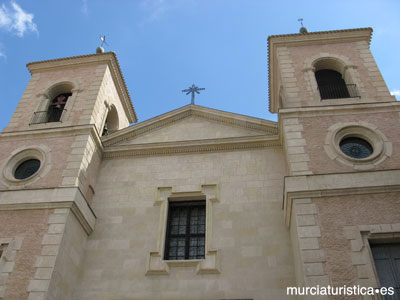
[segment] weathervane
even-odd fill
[[[187,95],[191,93],[191,104],[195,104],[195,93],[200,94],[200,92],[198,91],[205,90],[205,88],[199,88],[193,84],[192,85],[192,86],[187,89],[181,91],[183,92],[187,93],[185,94]]]
[[[300,22],[301,26],[300,30],[298,31],[303,34],[304,34],[308,33],[308,31],[306,27],[304,27],[303,22],[303,18],[299,18],[298,21]]]
[[[104,49],[103,46],[104,44],[108,46],[108,42],[107,44],[105,34],[104,36],[100,36],[100,40],[103,42],[101,44],[98,48],[97,46],[96,53],[104,53]]]
[[[104,36],[100,36],[100,39],[102,42],[100,46],[102,47],[103,45],[104,44],[108,46],[108,42],[107,44],[105,34]]]

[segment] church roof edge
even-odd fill
[[[248,116],[224,111],[197,105],[189,104],[140,122],[111,134],[102,138],[103,144],[107,146],[113,145],[129,138],[135,135],[135,132],[144,131],[144,132],[165,126],[174,122],[190,116],[196,116],[206,118],[215,121],[236,126],[255,129],[274,135],[277,134],[278,128],[277,122],[255,117]]]
[[[363,28],[359,28],[347,29],[337,30],[323,31],[319,31],[304,33],[283,34],[277,35],[271,35],[268,37],[268,41],[274,38],[289,37],[309,36],[321,35],[337,33],[356,32],[364,31],[368,31],[370,34],[370,39],[371,41],[371,36],[373,29],[370,27],[367,27]]]

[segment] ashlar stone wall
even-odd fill
[[[285,287],[294,285],[294,269],[289,234],[282,217],[282,187],[284,172],[282,150],[275,147],[255,150],[151,157],[129,157],[104,160],[100,171],[96,193],[91,206],[97,216],[96,226],[87,243],[83,265],[83,277],[74,298],[84,300],[95,299],[241,299],[287,299]],[[216,185],[219,198],[212,205],[212,226],[209,247],[218,251],[219,274],[197,274],[195,266],[182,264],[170,265],[168,272],[160,275],[145,272],[150,252],[157,251],[159,243],[163,243],[164,235],[159,236],[160,216],[160,206],[156,204],[158,188],[171,187],[174,191],[185,193],[201,190],[202,185]]]

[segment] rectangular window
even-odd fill
[[[205,212],[206,204],[204,200],[201,201],[183,201],[169,202],[167,228],[164,259],[169,260],[205,259]]]
[[[400,244],[396,243],[390,244],[371,244],[371,248],[373,256],[381,287],[393,287],[396,295],[390,296],[385,296],[385,299],[400,299]]]

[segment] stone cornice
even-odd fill
[[[354,114],[377,113],[388,113],[396,111],[400,111],[400,102],[389,101],[391,102],[363,103],[355,104],[323,106],[303,107],[293,108],[279,109],[278,120],[279,135],[281,136],[281,142],[283,138],[282,133],[283,132],[282,128],[284,119],[291,118],[305,118],[309,117],[332,116],[349,115],[349,113]]]
[[[323,31],[315,32],[311,32],[304,34],[300,33],[292,34],[276,35],[272,35],[268,37],[268,41],[270,45],[295,45],[313,45],[320,41],[321,44],[332,43],[336,43],[344,41],[348,42],[364,40],[370,43],[371,38],[373,29],[369,27],[365,28],[348,29],[340,30]]]
[[[0,191],[0,210],[18,210],[41,209],[70,208],[73,213],[84,229],[89,234],[93,232],[95,223],[96,216],[78,188],[74,187],[69,188],[52,188],[28,190],[24,189],[20,190],[6,190]],[[36,195],[30,199],[29,195]],[[17,198],[18,194],[22,195]]]
[[[124,142],[125,141],[160,128],[168,126],[176,122],[191,116],[195,116],[201,118],[226,125],[234,126],[259,131],[261,135],[275,135],[277,132],[277,123],[270,121],[252,117],[226,112],[199,106],[197,105],[188,105],[167,113],[153,118],[143,122],[121,130],[110,135],[102,138],[103,143],[106,147]]]
[[[36,138],[45,137],[45,138],[65,136],[69,135],[90,134],[99,149],[104,149],[100,139],[99,135],[96,130],[94,125],[79,125],[77,126],[72,126],[52,128],[48,128],[28,130],[20,131],[8,132],[4,132],[0,133],[0,142],[11,139],[25,138],[29,137],[30,138]]]
[[[373,171],[365,172],[355,172],[331,174],[322,174],[295,176],[291,176],[285,177],[284,184],[284,212],[286,225],[290,226],[293,201],[297,199],[319,197],[342,196],[349,195],[364,194],[381,193],[400,192],[400,170],[394,170]]]
[[[241,150],[275,147],[282,147],[278,135],[270,136],[263,136],[254,136],[234,138],[228,138],[188,141],[168,142],[143,144],[123,145],[115,146],[106,148],[103,154],[103,158],[112,158],[136,156],[151,156],[185,154],[211,152],[215,152]]]
[[[362,28],[358,29],[339,30],[316,32],[312,32],[305,34],[298,34],[276,35],[268,37],[268,67],[269,81],[268,85],[269,95],[269,111],[272,113],[276,113],[278,109],[278,97],[279,97],[277,84],[278,80],[278,73],[277,50],[278,47],[287,46],[293,47],[294,46],[301,46],[323,44],[353,42],[364,40],[369,44],[372,36],[372,28]]]
[[[89,235],[93,232],[94,228],[91,224],[88,223],[77,206],[74,202],[58,202],[56,203],[42,202],[40,203],[31,203],[9,204],[0,204],[0,211],[5,210],[13,211],[18,210],[30,210],[45,209],[49,209],[70,208],[73,213],[87,234]]]
[[[353,113],[383,113],[387,112],[400,111],[400,102],[392,101],[388,101],[386,102],[373,102],[375,103],[367,102],[362,103],[342,104],[334,105],[334,104],[327,106],[319,106],[297,107],[291,108],[279,109],[279,119],[289,118],[306,117],[311,117],[331,115],[337,115]]]
[[[27,66],[31,74],[56,69],[74,67],[78,65],[102,64],[106,64],[109,68],[117,90],[130,123],[137,122],[137,118],[122,72],[117,58],[115,52],[104,52],[106,53],[85,55],[41,61],[28,63]]]
[[[392,101],[386,102],[365,103],[351,104],[342,104],[326,106],[319,106],[297,107],[291,108],[279,109],[279,116],[278,118],[279,122],[278,126],[279,128],[279,132],[282,132],[282,121],[287,118],[310,117],[328,116],[335,115],[335,116],[342,115],[354,114],[377,113],[387,113],[396,111],[400,111],[400,102]]]

